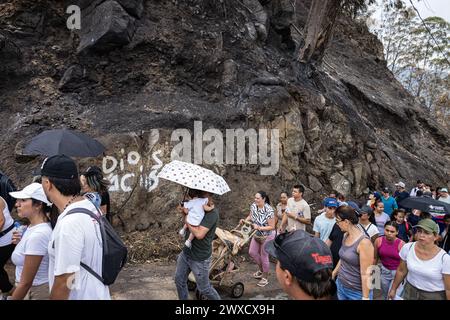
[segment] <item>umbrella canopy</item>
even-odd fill
[[[441,216],[446,214],[450,214],[450,204],[440,201],[434,199],[430,197],[409,197],[401,201],[400,201],[398,205],[405,208],[416,209],[429,213],[433,216]]]
[[[51,156],[61,154],[73,157],[96,157],[104,152],[105,148],[101,143],[85,134],[71,130],[65,129],[54,129],[45,131],[34,137],[28,145],[24,149],[24,154]]]
[[[160,178],[168,180],[192,189],[195,189],[209,192],[215,194],[222,195],[231,190],[223,178],[212,171],[197,165],[185,162],[175,160],[164,166],[158,176]]]

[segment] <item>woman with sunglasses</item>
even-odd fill
[[[431,219],[424,219],[419,221],[415,228],[417,241],[405,244],[399,253],[401,260],[400,265],[398,266],[393,284],[388,296],[390,300],[394,298],[400,284],[406,277],[406,282],[401,297],[405,300],[450,300],[450,256],[443,250],[434,243],[438,239],[439,229],[438,225]]]
[[[374,256],[374,249],[371,241],[357,226],[359,220],[354,209],[349,206],[341,206],[336,211],[336,223],[345,234],[343,239],[341,248],[339,252],[340,259],[333,272],[333,278],[338,278],[336,280],[338,300],[370,300],[373,295],[368,285],[370,283],[369,279]]]
[[[267,242],[273,239],[275,235],[274,232],[275,226],[274,211],[270,204],[268,195],[264,191],[260,191],[255,194],[254,202],[251,206],[250,213],[245,220],[246,221],[251,221],[255,230],[257,230],[250,243],[249,254],[258,266],[258,271],[253,274],[253,277],[260,280],[257,285],[263,287],[268,284],[269,260],[269,256],[264,247]],[[242,224],[244,221],[242,218],[240,222]]]

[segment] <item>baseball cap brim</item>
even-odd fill
[[[421,228],[426,231],[436,233],[438,234],[439,232],[439,228],[438,224],[434,221],[430,219],[422,219],[424,220],[420,220],[418,224],[413,227],[414,228]]]
[[[17,191],[13,192],[9,192],[10,196],[16,199],[33,199],[44,202],[45,203],[49,206],[50,206],[53,204],[47,200],[49,199],[44,198],[46,199],[39,197],[38,199],[37,197],[26,193],[22,191]]]
[[[9,192],[10,196],[16,199],[30,199],[31,197],[31,196],[27,194],[22,191],[17,191],[13,192]]]
[[[428,226],[420,225],[416,225],[412,227],[414,228],[412,229],[415,229],[420,228],[425,230],[429,232],[435,232],[435,230],[432,230],[434,229]]]

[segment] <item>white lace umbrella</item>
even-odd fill
[[[197,165],[181,161],[175,160],[164,166],[158,175],[159,178],[165,179],[171,181],[189,188],[205,191],[218,195],[222,195],[231,190],[223,178],[212,171]]]

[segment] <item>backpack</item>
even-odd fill
[[[82,208],[74,208],[67,213],[67,215],[77,213],[83,213],[88,215],[99,223],[102,240],[103,253],[102,260],[102,275],[98,274],[85,264],[81,262],[80,265],[105,285],[109,285],[113,284],[122,268],[126,264],[128,250],[112,226],[104,215],[98,216],[88,209]]]
[[[0,172],[0,195],[6,202],[8,206],[9,211],[11,212],[15,205],[16,199],[10,196],[9,192],[13,192],[17,190],[11,179],[1,171]]]

